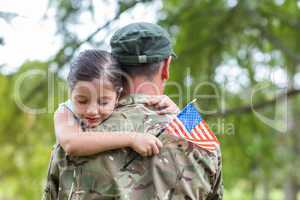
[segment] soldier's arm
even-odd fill
[[[211,200],[222,200],[223,198],[223,185],[222,168],[222,161],[221,152],[219,148],[218,151],[218,165],[215,176],[214,175],[213,184],[212,190],[208,199]]]
[[[55,159],[55,150],[53,150],[51,156],[48,168],[48,170],[46,182],[43,193],[43,195],[42,199],[45,200],[56,200],[58,197],[59,179],[59,169],[57,163]]]
[[[152,169],[153,175],[155,177],[154,182],[155,185],[161,185],[160,181],[164,179],[164,184],[169,186],[164,189],[160,190],[158,194],[161,198],[167,197],[170,199],[193,199],[222,200],[222,185],[221,162],[220,157],[217,152],[211,153],[206,151],[206,150],[196,147],[184,140],[173,137],[167,134],[163,134],[162,139],[164,147],[159,155],[154,157]]]

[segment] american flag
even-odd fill
[[[183,138],[188,141],[193,143],[201,148],[203,148],[209,151],[214,151],[219,144],[220,144],[213,132],[210,129],[193,104],[194,101],[192,101],[173,119],[170,122],[166,127],[167,130],[171,133],[178,137]]]

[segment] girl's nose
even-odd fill
[[[89,115],[97,115],[97,105],[98,104],[92,103],[88,106],[87,113]]]

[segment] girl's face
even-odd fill
[[[75,85],[71,93],[71,99],[74,105],[74,110],[75,114],[79,116],[87,127],[95,127],[108,117],[113,111],[117,102],[117,94],[111,82],[104,78],[94,79],[91,81],[78,81]]]

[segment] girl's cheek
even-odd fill
[[[103,117],[104,116],[109,115],[112,111],[110,108],[106,108],[102,109],[101,113]]]
[[[76,114],[80,115],[84,115],[86,111],[86,106],[76,106],[75,110],[74,108]]]
[[[105,116],[103,117],[108,116],[114,111],[114,106],[109,105],[107,106],[106,106],[102,108],[100,114],[101,112],[102,116]]]

